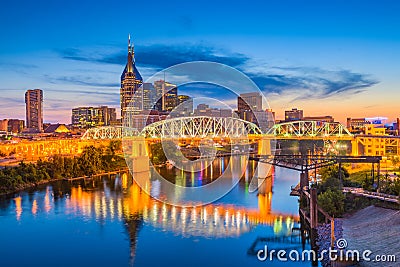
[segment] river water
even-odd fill
[[[210,205],[198,207],[184,207],[171,206],[155,200],[142,191],[129,174],[123,174],[99,177],[93,179],[69,182],[61,181],[1,198],[0,203],[0,266],[141,266],[145,267],[162,266],[311,266],[310,262],[301,262],[259,261],[255,253],[266,245],[271,249],[295,249],[301,252],[302,245],[298,236],[292,236],[292,229],[298,227],[298,198],[289,196],[290,186],[298,183],[299,173],[286,169],[274,168],[262,192],[248,193],[249,179],[248,173],[254,172],[254,166],[249,164],[246,174],[228,194]],[[209,181],[203,172],[188,173],[162,167],[156,170],[176,181],[186,185],[198,186],[202,179]],[[224,159],[214,161],[212,167],[214,175],[223,169]],[[307,242],[305,248],[310,248]]]

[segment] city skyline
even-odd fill
[[[400,57],[397,50],[400,40],[400,35],[397,30],[400,20],[396,14],[400,4],[391,2],[377,6],[372,2],[351,1],[351,3],[340,1],[334,5],[309,1],[304,4],[288,1],[284,3],[259,3],[240,8],[214,3],[210,11],[206,7],[211,5],[197,6],[192,3],[175,3],[149,5],[143,2],[132,26],[127,23],[128,19],[116,10],[107,10],[108,6],[99,4],[95,8],[89,3],[82,3],[77,12],[87,12],[75,21],[67,19],[77,10],[73,2],[62,6],[64,16],[55,16],[61,4],[44,2],[34,4],[28,2],[20,7],[13,3],[7,3],[1,12],[1,21],[6,27],[2,30],[5,37],[0,46],[1,89],[3,96],[1,103],[0,118],[25,118],[24,93],[27,89],[41,88],[44,92],[44,121],[66,123],[70,121],[72,107],[106,105],[119,108],[119,77],[126,62],[126,37],[130,31],[135,45],[135,54],[138,68],[145,80],[157,71],[174,64],[192,60],[211,60],[235,67],[247,74],[262,89],[278,119],[283,119],[284,111],[294,107],[304,110],[307,116],[332,115],[335,119],[344,123],[347,117],[365,117],[386,116],[391,123],[398,115],[397,104],[400,94],[397,90],[400,80],[396,72],[399,67]],[[153,15],[151,11],[158,11],[167,9],[170,20]],[[197,11],[179,13],[179,5],[195,7]],[[191,94],[195,97],[205,93],[194,86]],[[234,106],[237,98],[222,99]],[[103,13],[105,22],[94,18]],[[202,14],[207,13],[209,18],[206,22],[202,19]],[[210,90],[209,96],[219,95]],[[248,8],[252,15],[245,13]],[[75,31],[79,26],[81,31]]]

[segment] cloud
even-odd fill
[[[294,94],[292,101],[308,99],[322,99],[344,94],[352,95],[362,93],[370,87],[378,83],[378,81],[367,74],[359,73],[348,70],[328,70],[317,67],[301,66],[263,66],[257,59],[253,59],[244,54],[227,51],[216,47],[199,44],[175,44],[171,45],[159,44],[152,44],[154,45],[138,46],[135,51],[136,53],[136,61],[140,70],[144,69],[146,73],[156,72],[160,70],[180,63],[194,61],[210,61],[222,63],[241,70],[253,80],[261,90],[267,94],[274,94],[283,95]],[[104,64],[116,64],[121,65],[121,71],[126,62],[126,51],[120,51],[108,52],[104,50],[96,52],[92,50],[87,53],[79,49],[71,48],[60,52],[63,59]],[[120,83],[110,82],[99,82],[88,77],[59,77],[57,80],[81,85],[105,87],[118,87]]]
[[[378,83],[377,79],[372,78],[371,75],[353,72],[349,70],[327,70],[315,67],[291,67],[287,68],[273,67],[269,71],[254,73],[248,73],[249,77],[258,85],[261,90],[268,94],[269,93],[281,95],[292,93],[296,94],[292,101],[308,99],[322,99],[344,94],[344,93],[352,95],[362,93],[370,87]],[[276,74],[274,70],[279,70]]]
[[[233,67],[237,67],[246,63],[250,59],[246,55],[239,53],[234,53],[209,46],[199,44],[195,45],[189,44],[175,45],[153,44],[155,45],[141,46],[135,47],[136,57],[136,61],[139,66],[150,67],[157,69],[161,69],[169,67],[176,64],[193,61],[210,61],[222,63]],[[126,64],[126,51],[120,51],[109,54],[103,54],[99,53],[91,55],[84,52],[78,49],[72,48],[58,51],[64,59],[74,60],[88,62],[113,64],[124,65]]]
[[[82,75],[68,76],[63,76],[53,77],[48,75],[44,75],[45,79],[51,83],[53,84],[57,84],[61,83],[66,84],[73,84],[85,86],[98,87],[105,87],[118,88],[120,87],[120,83],[114,82],[102,82],[97,79],[95,77],[87,75],[83,76]]]

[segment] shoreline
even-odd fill
[[[54,182],[63,181],[72,181],[84,179],[89,179],[105,175],[122,173],[123,172],[129,171],[129,167],[125,169],[121,169],[116,171],[110,171],[92,175],[90,176],[86,176],[67,178],[61,178],[45,180],[40,181],[36,183],[32,183],[19,186],[18,188],[9,192],[0,192],[0,197],[6,197],[11,195],[16,194],[22,191],[35,188],[36,187]]]

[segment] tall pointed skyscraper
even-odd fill
[[[133,43],[131,46],[130,36],[129,34],[128,41],[128,50],[127,63],[121,77],[120,99],[121,105],[121,117],[123,123],[127,113],[135,114],[142,110],[143,110],[143,94],[141,86],[143,82],[143,80],[140,74],[135,65],[134,48]]]

